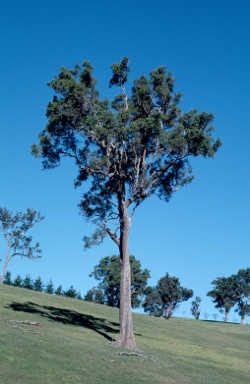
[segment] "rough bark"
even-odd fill
[[[120,208],[120,221],[121,225],[120,230],[120,293],[120,304],[119,311],[120,329],[119,338],[116,344],[121,347],[132,350],[137,350],[134,334],[133,328],[133,324],[131,306],[131,275],[129,255],[129,251],[128,242],[130,227],[130,219],[128,215],[128,211],[125,203],[121,203]]]

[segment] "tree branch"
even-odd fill
[[[116,243],[119,248],[120,245],[120,240],[116,235],[114,232],[112,232],[110,228],[106,228],[106,231],[112,240]]]

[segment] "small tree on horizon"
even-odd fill
[[[63,294],[62,284],[61,286],[60,284],[57,288],[56,290],[55,288],[54,294],[57,295],[62,296]]]
[[[193,316],[198,320],[200,316],[201,311],[200,308],[201,298],[198,296],[196,296],[194,301],[192,301],[191,306],[191,312],[192,316]]]
[[[22,283],[23,281],[20,275],[17,275],[13,282],[13,286],[18,287],[22,287]]]
[[[23,279],[22,284],[22,288],[27,288],[25,289],[33,290],[34,288],[34,283],[30,275],[29,274]]]
[[[240,324],[245,326],[246,322],[246,316],[250,314],[250,268],[245,268],[247,269],[240,269],[237,274],[238,275],[233,275],[236,281],[237,285],[237,303],[236,310],[234,311],[238,312],[241,318]]]
[[[40,276],[38,276],[34,282],[33,287],[34,290],[39,292],[43,292],[44,288],[44,284]]]
[[[54,286],[51,278],[48,283],[47,283],[45,287],[45,291],[44,292],[48,294],[53,294],[54,292]]]
[[[179,279],[174,276],[172,278],[167,272],[166,275],[160,279],[155,287],[148,287],[145,291],[145,299],[142,305],[144,312],[150,313],[151,315],[158,316],[162,316],[168,319],[172,316],[174,312],[178,307],[180,303],[189,300],[193,295],[193,290],[185,288],[180,285]]]
[[[215,308],[219,308],[220,312],[225,314],[225,322],[228,322],[230,310],[233,308],[237,301],[237,283],[234,277],[230,276],[231,277],[219,277],[212,281],[213,289],[207,293],[207,296],[211,297],[213,302],[215,304]]]
[[[65,291],[63,291],[63,296],[69,297],[72,298],[76,298],[77,296],[77,292],[73,285],[72,285]]]
[[[97,229],[90,237],[84,237],[85,247],[100,244],[106,235],[118,246],[120,259],[120,302],[119,311],[120,331],[116,346],[137,350],[134,334],[131,307],[131,275],[128,242],[132,218],[136,210],[146,199],[155,194],[167,203],[175,191],[193,180],[192,170],[189,159],[196,156],[213,157],[221,144],[220,140],[214,140],[212,136],[212,128],[213,114],[204,112],[198,113],[195,109],[183,114],[179,106],[182,94],[174,92],[174,78],[163,65],[151,71],[148,79],[144,74],[134,81],[129,95],[125,88],[130,70],[128,57],[123,57],[121,61],[110,66],[112,73],[109,85],[119,87],[120,93],[111,101],[107,99],[102,100],[96,88],[97,81],[93,76],[93,68],[90,62],[84,61],[83,65],[76,64],[72,70],[62,67],[59,74],[48,85],[54,90],[55,95],[47,108],[48,123],[39,136],[39,145],[33,145],[32,152],[35,156],[41,156],[44,170],[60,166],[62,157],[69,157],[74,160],[79,172],[74,186],[81,186],[86,180],[90,182],[88,191],[84,193],[79,206],[84,216],[95,224]]]
[[[7,271],[4,278],[3,283],[3,284],[8,285],[12,285],[11,274],[11,272],[9,271]]]
[[[0,229],[3,233],[4,238],[7,243],[7,249],[5,254],[5,258],[1,276],[0,279],[0,284],[2,284],[6,273],[7,269],[9,263],[12,258],[18,256],[25,257],[31,260],[33,260],[41,257],[41,250],[38,242],[32,245],[32,236],[28,236],[27,232],[31,229],[37,224],[44,219],[39,212],[32,209],[28,208],[26,213],[16,212],[15,214],[11,211],[4,208],[0,208]]]

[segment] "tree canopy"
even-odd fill
[[[237,283],[234,277],[230,276],[231,277],[219,277],[212,281],[213,289],[207,293],[207,296],[209,296],[213,299],[213,303],[215,303],[215,307],[225,312],[225,321],[228,322],[228,316],[231,309],[232,308],[233,308],[237,301]]]
[[[94,301],[115,307],[120,307],[120,258],[116,255],[103,257],[94,268],[94,271],[89,275],[100,282],[97,287],[95,287],[88,291],[85,299],[89,301]],[[148,278],[150,278],[150,271],[147,269],[142,270],[140,261],[133,256],[130,256],[131,274],[131,303],[133,308],[138,308],[141,303],[141,298],[147,285]]]
[[[238,312],[241,317],[241,324],[245,325],[245,319],[246,315],[250,315],[250,268],[245,268],[247,269],[240,269],[236,275],[233,275],[234,280],[235,279],[237,287],[236,292],[235,291],[237,298],[237,303],[236,312]]]
[[[178,307],[181,302],[189,300],[193,295],[192,289],[188,289],[181,286],[178,278],[174,276],[172,278],[167,272],[166,275],[160,279],[155,287],[148,287],[145,292],[146,296],[143,304],[144,312],[150,313],[151,315],[158,316],[162,316],[169,320],[173,313]]]
[[[204,112],[198,113],[196,109],[183,113],[179,106],[182,95],[174,90],[175,78],[163,65],[151,71],[149,77],[143,75],[134,80],[129,95],[125,88],[130,70],[128,57],[123,57],[121,61],[111,65],[111,77],[109,85],[119,87],[120,93],[111,101],[101,98],[96,86],[97,82],[93,75],[93,67],[89,61],[84,61],[82,65],[76,64],[72,70],[62,66],[59,74],[48,84],[55,92],[53,99],[48,105],[46,115],[49,122],[39,136],[39,145],[33,145],[32,151],[35,156],[41,156],[44,169],[54,168],[60,165],[62,157],[71,157],[79,170],[74,186],[80,186],[88,179],[90,183],[89,189],[83,193],[79,206],[84,216],[96,224],[96,230],[91,237],[84,236],[85,246],[99,244],[107,234],[118,246],[121,260],[120,277],[120,333],[117,345],[136,350],[131,313],[131,283],[128,242],[131,219],[136,209],[146,199],[154,194],[167,202],[178,188],[191,182],[193,178],[192,170],[189,158],[198,156],[213,157],[222,143],[213,139],[212,114]]]
[[[33,260],[41,257],[41,250],[38,242],[32,245],[32,236],[28,236],[27,232],[37,224],[45,218],[38,212],[32,209],[28,208],[26,213],[18,212],[14,213],[6,208],[0,208],[0,229],[3,233],[4,238],[7,242],[7,246],[2,274],[0,280],[0,284],[3,283],[4,277],[7,270],[8,264],[11,259],[16,256],[26,257],[29,259]]]

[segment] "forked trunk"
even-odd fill
[[[128,212],[126,207],[122,206],[120,220],[121,225],[120,238],[120,304],[119,310],[120,330],[119,339],[116,343],[117,345],[130,350],[136,350],[137,348],[134,335],[133,326],[131,306],[131,273],[129,255],[128,242],[130,227],[130,220],[128,216]]]

